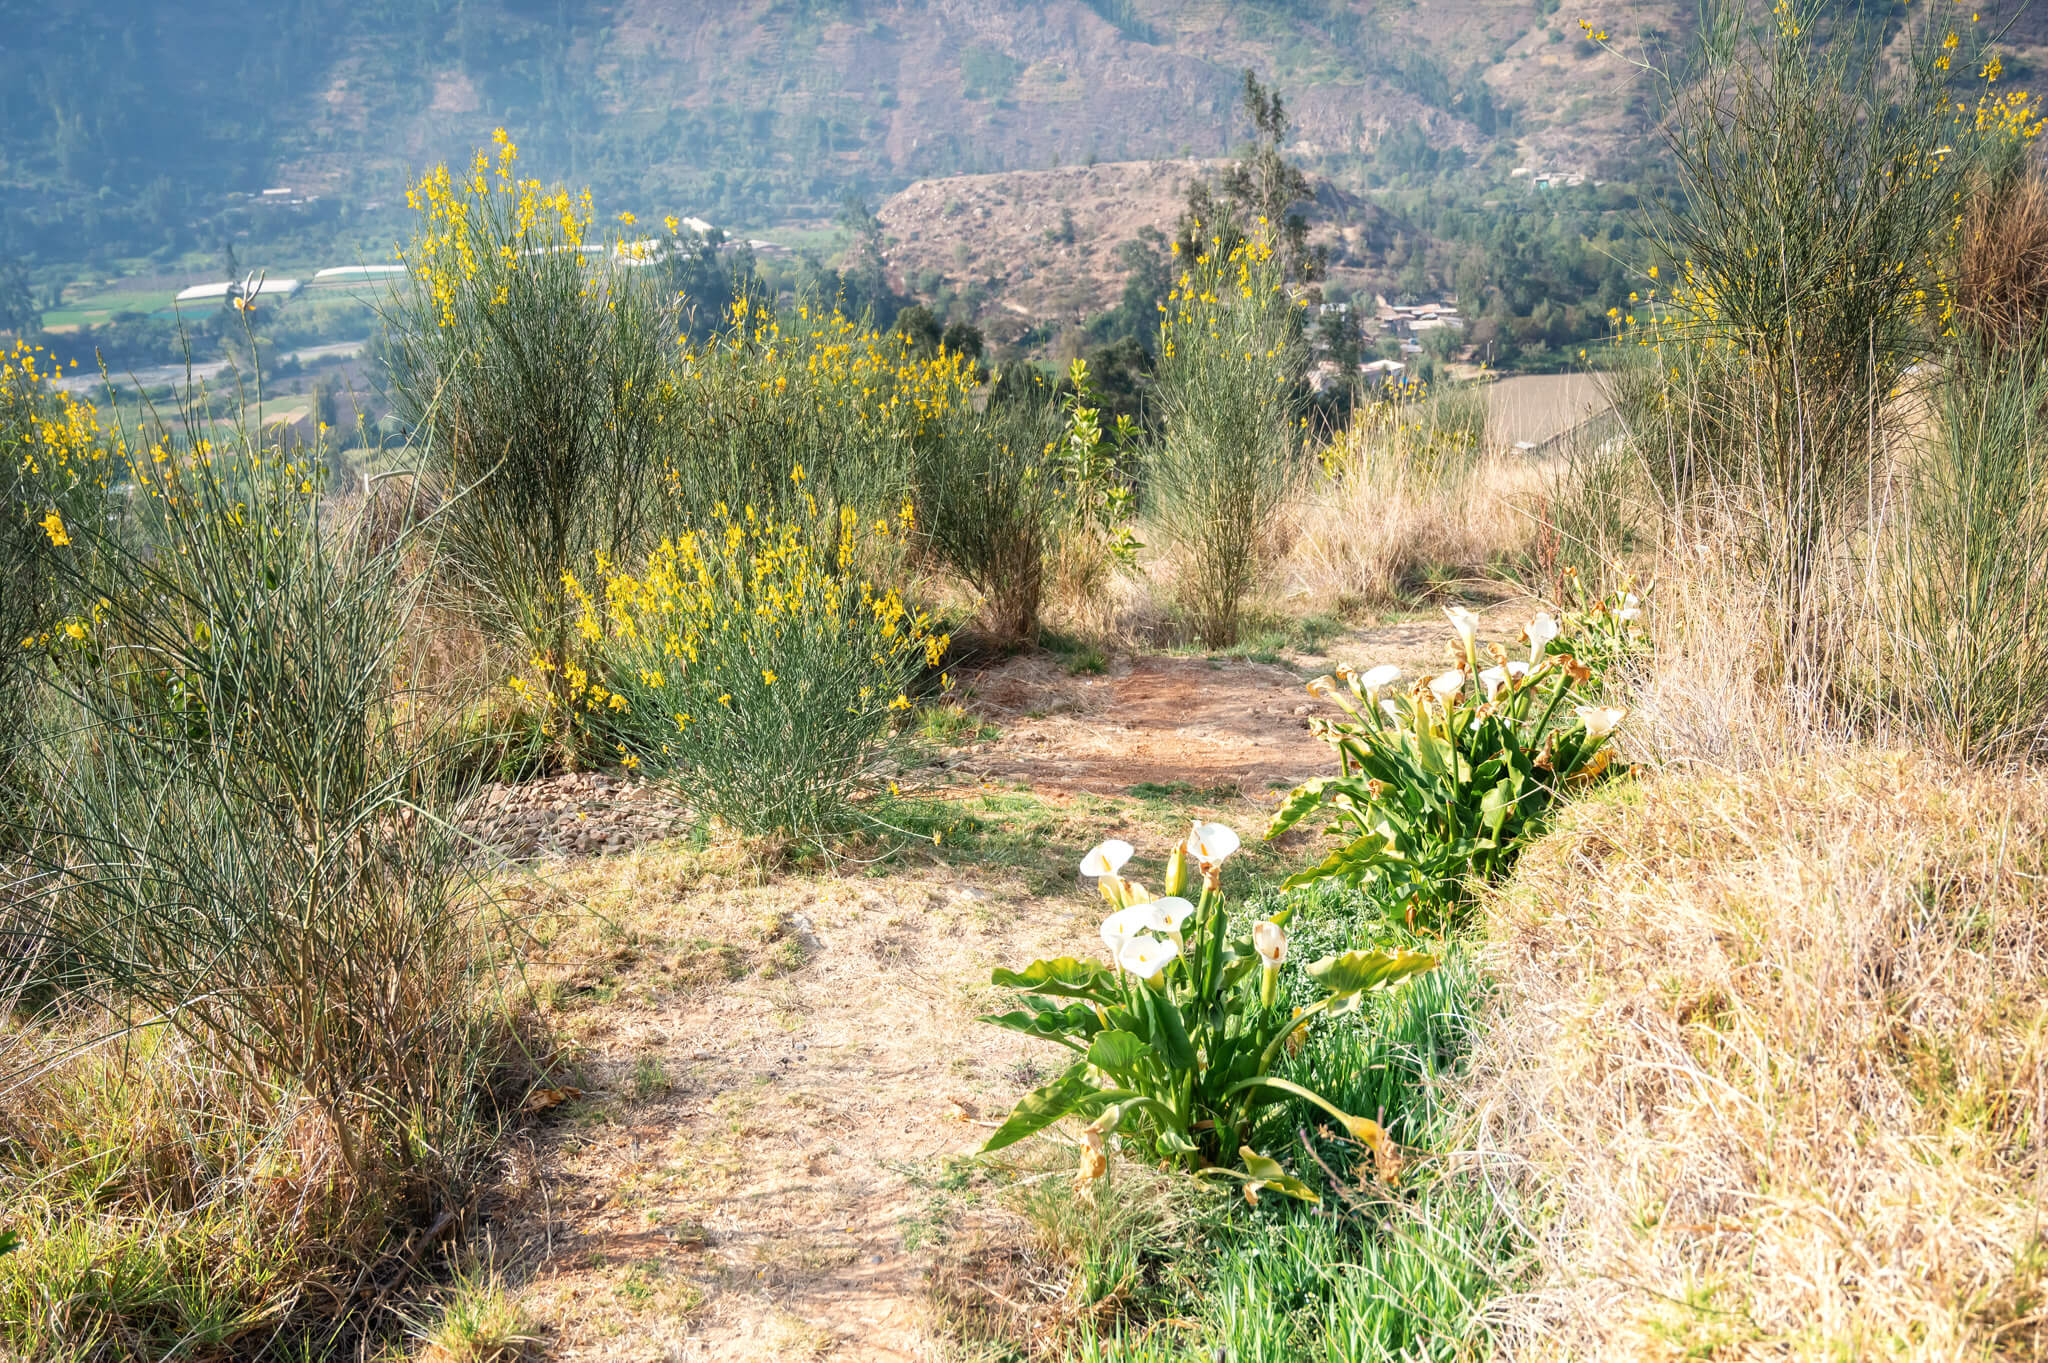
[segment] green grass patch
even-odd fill
[[[921,707],[917,722],[917,734],[926,742],[950,746],[964,746],[979,742],[992,741],[1000,736],[999,728],[970,713],[957,703]]]

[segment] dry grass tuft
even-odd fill
[[[1379,457],[1366,445],[1333,476],[1316,478],[1296,501],[1289,517],[1290,542],[1278,568],[1278,591],[1285,596],[1368,607],[1408,602],[1433,583],[1500,576],[1502,566],[1528,554],[1537,539],[1538,523],[1528,512],[1541,487],[1540,467],[1522,454],[1496,452],[1452,466],[1424,472],[1396,457]]]
[[[2030,174],[1973,195],[1961,236],[1954,301],[1958,317],[1971,335],[2007,346],[2024,344],[2038,334],[2048,315],[2048,184]]]
[[[1504,1305],[1517,1357],[1535,1359],[1784,1358],[2041,1359],[2048,1349],[2048,892],[2048,776],[1990,778],[1915,757],[1863,755],[1808,759],[1767,773],[1668,778],[1588,800],[1526,855],[1490,926],[1501,1008],[1475,1062],[1485,1144],[1528,1174],[1529,1191],[1542,1206],[1540,1282]]]

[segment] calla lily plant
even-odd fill
[[[1305,973],[1326,992],[1320,1001],[1292,1011],[1278,1001],[1277,976],[1289,958],[1286,909],[1240,933],[1232,929],[1221,885],[1222,864],[1241,846],[1236,832],[1221,823],[1197,823],[1169,857],[1161,896],[1122,876],[1133,850],[1123,841],[1107,841],[1086,854],[1080,872],[1096,880],[1111,909],[1100,929],[1109,960],[1065,958],[1037,961],[1023,971],[995,970],[993,983],[1020,991],[1014,1009],[982,1020],[1066,1047],[1076,1057],[1064,1072],[1022,1100],[984,1148],[998,1150],[1071,1116],[1084,1119],[1083,1185],[1106,1172],[1105,1140],[1113,1133],[1145,1154],[1208,1176],[1238,1181],[1252,1201],[1266,1189],[1314,1202],[1315,1191],[1249,1145],[1262,1107],[1295,1098],[1320,1108],[1388,1165],[1392,1146],[1376,1120],[1344,1112],[1323,1096],[1273,1073],[1291,1038],[1315,1022],[1360,1009],[1366,996],[1436,967],[1435,957],[1418,951],[1350,951],[1308,964]]]
[[[1313,720],[1313,728],[1338,751],[1340,774],[1311,780],[1285,795],[1265,834],[1274,838],[1314,813],[1330,818],[1329,830],[1345,840],[1319,864],[1288,878],[1288,888],[1327,878],[1378,888],[1411,927],[1435,927],[1467,902],[1473,882],[1502,875],[1554,803],[1568,790],[1598,778],[1611,764],[1610,740],[1626,716],[1624,710],[1593,702],[1594,672],[1578,654],[1590,651],[1605,663],[1637,649],[1638,602],[1624,590],[1610,599],[1559,615],[1540,612],[1525,626],[1526,661],[1497,644],[1490,648],[1492,665],[1481,669],[1476,616],[1460,607],[1447,612],[1454,633],[1451,670],[1413,681],[1404,693],[1395,691],[1399,671],[1387,665],[1309,683],[1311,692],[1342,707],[1347,718]]]

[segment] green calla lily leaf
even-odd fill
[[[1140,991],[1142,1005],[1152,1024],[1151,1035],[1152,1042],[1172,1066],[1181,1070],[1193,1069],[1195,1062],[1195,1051],[1188,1035],[1183,1017],[1178,1007],[1163,994],[1147,989]]]
[[[1022,972],[999,968],[992,972],[992,983],[998,986],[1022,989],[1035,993],[1077,998],[1097,998],[1102,996],[1104,984],[1110,977],[1108,969],[1095,961],[1064,957],[1055,959],[1035,961]]]
[[[978,1020],[1029,1036],[1045,1039],[1076,1036],[1086,1038],[1102,1030],[1100,1019],[1093,1008],[1078,1003],[1062,1008],[1046,1006],[1034,996],[1027,996],[1040,1007],[1022,1009],[995,1015],[984,1015]]]
[[[1346,788],[1359,784],[1341,777],[1319,777],[1303,783],[1287,793],[1270,819],[1264,836],[1269,839],[1277,837],[1330,798],[1340,793],[1353,793]],[[1361,788],[1356,794],[1364,794]]]
[[[1239,1153],[1247,1171],[1252,1177],[1244,1184],[1247,1201],[1256,1202],[1259,1192],[1269,1190],[1310,1203],[1319,1203],[1320,1199],[1316,1192],[1299,1179],[1289,1175],[1281,1164],[1254,1151],[1248,1147],[1240,1147]]]
[[[1086,1061],[1078,1062],[1049,1083],[1034,1091],[1019,1102],[1007,1120],[991,1136],[982,1148],[984,1153],[999,1150],[1037,1133],[1083,1105],[1100,1091],[1085,1078]]]
[[[1436,968],[1439,959],[1427,953],[1403,950],[1394,952],[1374,951],[1352,951],[1327,957],[1308,966],[1307,974],[1331,994],[1344,997],[1382,988]]]
[[[1363,835],[1346,846],[1333,852],[1316,866],[1290,876],[1283,882],[1282,889],[1291,889],[1320,880],[1335,878],[1355,884],[1382,861],[1389,844],[1389,838],[1381,831]]]
[[[1088,1051],[1088,1062],[1099,1068],[1114,1073],[1121,1073],[1149,1054],[1151,1049],[1143,1040],[1129,1032],[1117,1030],[1103,1031],[1095,1037]]]

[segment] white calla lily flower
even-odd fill
[[[1135,853],[1132,845],[1121,840],[1109,839],[1097,845],[1082,860],[1080,870],[1083,876],[1094,878],[1116,875]]]
[[[1540,659],[1547,644],[1560,636],[1561,628],[1555,617],[1545,612],[1537,614],[1524,630],[1524,634],[1532,646],[1531,665]]]
[[[1267,967],[1277,967],[1285,962],[1288,950],[1288,935],[1283,925],[1270,921],[1263,921],[1253,925],[1253,944]]]
[[[1479,624],[1479,616],[1468,608],[1461,606],[1444,607],[1445,614],[1468,651],[1472,648]]]
[[[1497,666],[1482,671],[1479,675],[1479,682],[1489,700],[1495,699],[1509,688],[1510,675],[1505,667]]]
[[[1622,603],[1615,613],[1617,618],[1622,621],[1629,622],[1633,621],[1639,617],[1641,613],[1639,598],[1633,593],[1626,593]]]
[[[1118,954],[1118,964],[1124,969],[1144,980],[1150,980],[1157,976],[1163,968],[1180,954],[1180,947],[1169,939],[1162,939],[1149,936],[1136,936],[1125,943]]]
[[[1453,669],[1438,675],[1430,680],[1429,689],[1440,702],[1447,703],[1462,691],[1465,684],[1465,672],[1461,669]]]
[[[1183,897],[1172,896],[1154,900],[1139,907],[1150,913],[1148,926],[1151,931],[1178,936],[1187,920],[1195,911],[1195,906]]]
[[[1128,942],[1153,930],[1156,917],[1152,909],[1155,901],[1122,909],[1110,914],[1101,924],[1100,935],[1113,960],[1118,959],[1123,948]]]
[[[1613,733],[1627,712],[1619,708],[1594,706],[1577,706],[1574,712],[1584,726],[1589,740],[1597,741]]]
[[[1194,824],[1185,844],[1188,854],[1206,867],[1217,865],[1238,850],[1241,844],[1237,833],[1226,825],[1211,822]]]
[[[1361,684],[1369,697],[1376,697],[1378,692],[1398,681],[1403,674],[1397,665],[1383,664],[1374,667],[1365,673],[1361,679]]]

